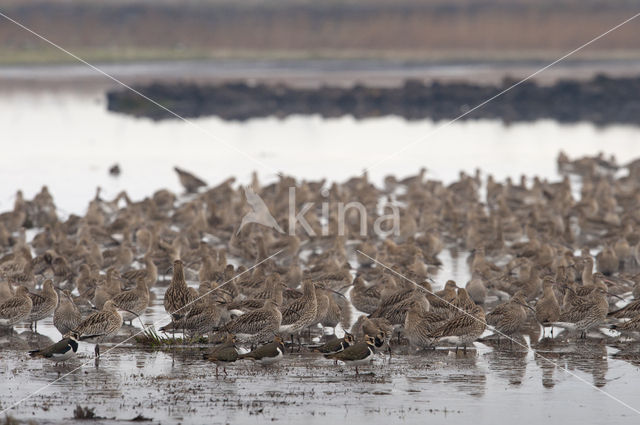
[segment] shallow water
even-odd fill
[[[410,422],[435,420],[453,424],[490,424],[511,421],[532,425],[550,419],[555,423],[637,423],[638,414],[620,404],[618,399],[637,409],[640,405],[637,383],[640,378],[640,344],[622,343],[601,336],[583,341],[568,340],[561,333],[555,340],[541,339],[540,328],[532,325],[517,343],[488,340],[465,352],[444,348],[433,351],[409,352],[406,346],[396,347],[392,358],[380,352],[371,366],[362,366],[358,377],[352,367],[337,365],[315,353],[289,353],[279,365],[264,367],[247,362],[238,362],[227,367],[228,376],[215,376],[214,365],[203,359],[206,347],[179,347],[158,351],[137,347],[131,342],[103,344],[101,361],[94,363],[92,344],[81,344],[78,357],[64,366],[57,367],[46,361],[29,359],[26,351],[49,343],[59,337],[49,318],[39,324],[37,336],[24,327],[16,328],[16,334],[0,336],[0,392],[1,408],[5,409],[35,391],[40,392],[9,411],[17,419],[34,419],[41,423],[60,423],[72,418],[76,405],[94,408],[97,416],[104,417],[96,423],[115,423],[142,415],[158,423],[202,423],[205,417],[207,423],[253,423],[271,420],[281,423],[324,423],[328,420],[383,424],[400,419]],[[167,321],[161,302],[164,288],[155,287],[153,291],[156,297],[143,318],[146,325],[154,323],[157,329]],[[140,331],[140,324],[136,322],[120,331],[117,342]],[[529,341],[533,341],[533,350],[526,350]],[[436,276],[439,283],[444,274]]]
[[[46,182],[61,210],[68,213],[83,213],[97,186],[103,187],[103,197],[108,199],[124,189],[136,200],[165,187],[175,191],[182,190],[171,167],[178,165],[194,172],[213,185],[232,176],[245,183],[250,181],[251,172],[257,170],[263,180],[272,181],[278,171],[304,179],[345,180],[376,164],[369,172],[371,179],[379,184],[387,174],[405,175],[416,172],[425,165],[429,171],[427,177],[449,182],[457,178],[460,170],[472,173],[478,168],[500,179],[525,175],[557,178],[555,158],[561,148],[572,157],[604,151],[616,155],[621,164],[640,156],[640,128],[629,126],[613,126],[598,128],[590,124],[561,125],[550,121],[505,125],[497,121],[475,121],[457,122],[434,133],[439,124],[427,120],[410,122],[396,116],[358,121],[350,117],[327,119],[311,116],[296,116],[282,120],[274,118],[252,120],[246,123],[226,122],[216,118],[194,119],[199,128],[177,120],[157,122],[107,112],[103,93],[99,91],[18,91],[3,92],[0,96],[0,127],[4,130],[0,140],[4,152],[0,157],[0,210],[11,209],[15,192],[20,187],[30,199]],[[117,179],[110,177],[107,171],[115,162],[120,164],[123,173]]]

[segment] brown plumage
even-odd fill
[[[227,332],[234,334],[239,340],[249,342],[259,342],[270,341],[280,328],[282,317],[277,305],[274,300],[270,299],[265,301],[263,308],[246,313],[224,325],[222,329]]]
[[[8,281],[3,281],[1,282],[0,283],[0,304],[5,301],[12,297],[14,295],[12,286],[10,285]]]
[[[139,278],[143,278],[148,288],[152,288],[156,284],[158,276],[157,267],[153,261],[151,254],[147,253],[143,258],[143,261],[146,267],[136,270],[130,270],[124,273],[122,276],[123,279],[130,284],[135,284]]]
[[[123,312],[123,320],[131,322],[133,319],[143,314],[149,303],[149,291],[147,287],[146,280],[144,277],[139,277],[135,289],[122,292],[112,298],[113,303],[119,308],[123,310],[128,310]]]
[[[15,295],[4,302],[0,306],[0,326],[12,326],[28,318],[32,308],[32,300],[29,294],[29,290],[24,286],[19,286],[16,290]]]
[[[74,302],[69,291],[65,290],[59,295],[59,302],[54,312],[53,323],[57,330],[63,335],[65,335],[78,327],[78,326],[82,320],[81,314]]]
[[[616,318],[633,318],[640,314],[640,300],[634,300],[628,304],[624,307],[614,311],[608,313],[606,316]]]
[[[95,291],[93,299],[93,304],[97,309],[102,309],[106,301],[117,295],[121,292],[121,283],[119,279],[119,272],[114,268],[108,268],[105,280],[99,284]]]
[[[393,326],[386,318],[370,318],[364,315],[358,318],[351,328],[351,332],[357,339],[361,339],[366,335],[375,335],[375,344],[378,349],[387,346],[394,330]]]
[[[543,280],[543,292],[542,296],[535,305],[535,315],[538,322],[545,328],[558,320],[560,316],[560,307],[554,291],[554,283],[551,277],[546,276]],[[552,330],[552,336],[553,334],[553,328]]]
[[[380,302],[381,294],[377,287],[367,287],[364,280],[361,276],[357,276],[354,280],[353,284],[353,288],[349,294],[351,302],[356,309],[365,313],[370,314],[374,312],[378,307]]]
[[[185,189],[187,193],[196,193],[199,188],[208,185],[203,180],[197,177],[191,173],[181,169],[175,166],[174,169],[178,175],[180,182]]]
[[[511,335],[519,332],[525,321],[526,321],[527,313],[525,309],[526,301],[525,296],[523,291],[518,291],[509,301],[496,307],[493,311],[486,315],[486,322],[495,328],[496,332],[500,335]]]
[[[619,324],[615,324],[610,326],[610,328],[618,331],[623,334],[635,334],[637,335],[640,331],[640,313],[630,320]]]
[[[184,274],[184,266],[182,260],[175,260],[172,280],[164,296],[164,307],[166,312],[172,316],[174,320],[180,319],[188,313],[189,307],[195,298],[193,293],[187,285]]]
[[[486,327],[484,312],[480,306],[476,306],[467,314],[461,314],[445,322],[439,327],[429,334],[431,338],[450,341],[456,344],[456,350],[459,345],[463,345],[465,351],[467,345],[471,343],[481,336]]]
[[[205,335],[217,331],[223,323],[227,321],[229,317],[228,312],[221,307],[219,303],[221,300],[219,296],[209,295],[212,291],[209,285],[201,284],[200,293],[201,298],[197,299],[186,315],[177,320],[175,320],[160,329],[164,332],[178,330],[182,330],[187,332],[192,335]]]
[[[122,316],[118,311],[116,306],[112,300],[108,300],[101,311],[94,313],[84,319],[72,333],[76,339],[80,341],[85,340],[96,342],[95,353],[98,358],[100,354],[99,343],[103,341],[111,336],[116,334],[122,326],[123,322]]]
[[[446,314],[430,312],[429,310],[430,306],[425,297],[416,299],[407,312],[404,324],[403,332],[405,337],[409,340],[410,345],[414,347],[423,348],[431,347],[433,344],[433,339],[429,335],[445,322],[447,321],[449,316]]]
[[[93,339],[97,338],[100,339],[105,338],[114,334],[121,328],[123,322],[122,317],[112,300],[108,300],[101,311],[93,313],[83,320],[73,331],[77,336],[79,340]]]
[[[47,279],[43,284],[42,292],[38,294],[29,293],[32,300],[32,308],[27,320],[31,322],[35,325],[35,329],[37,329],[37,322],[51,315],[54,311],[58,303],[58,295],[53,285],[53,280]]]
[[[586,336],[587,331],[603,323],[606,318],[609,306],[606,297],[606,286],[602,284],[584,297],[575,297],[570,300],[569,304],[562,311],[559,318],[560,326],[567,326],[580,331],[582,336]]]
[[[218,375],[218,368],[220,364],[222,364],[225,375],[227,375],[226,368],[226,363],[231,363],[236,361],[239,356],[235,344],[236,340],[234,336],[230,334],[227,334],[224,342],[210,350],[205,356],[206,359],[215,363],[216,365],[216,378]]]
[[[303,329],[313,324],[317,311],[317,301],[314,283],[310,280],[306,280],[302,282],[303,296],[289,304],[282,312],[282,321],[280,325],[280,332],[293,335],[299,332]]]

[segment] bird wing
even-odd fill
[[[110,329],[110,325],[113,325],[111,317],[114,317],[108,312],[101,311],[92,314],[82,321],[75,331],[81,339],[86,339],[104,335],[109,333]]]
[[[27,302],[24,298],[15,297],[6,301],[0,305],[0,317],[12,317],[17,314],[21,312],[22,308],[24,308]]]
[[[285,309],[282,313],[282,320],[281,325],[289,325],[295,322],[301,318],[299,313],[302,309],[304,305],[304,300],[300,299],[297,299]]]
[[[122,276],[123,279],[130,282],[137,280],[138,277],[146,278],[148,273],[148,269],[140,269],[138,270],[132,270],[125,272]]]
[[[226,329],[229,333],[236,334],[240,333],[253,335],[259,332],[271,324],[272,317],[264,311],[259,310],[243,314],[227,324]]]
[[[467,333],[469,329],[478,324],[477,323],[478,319],[470,315],[465,314],[456,317],[452,319],[445,323],[433,332],[432,335],[434,337],[438,337],[455,336]]]
[[[70,343],[70,338],[64,338],[56,343],[40,351],[40,354],[44,357],[52,357],[53,354],[62,354],[66,353],[70,350],[72,350]]]
[[[30,292],[28,294],[31,299],[34,306],[45,302],[47,300],[42,295]]]
[[[209,360],[214,361],[233,362],[238,358],[238,354],[234,346],[224,346],[217,349],[210,351],[207,357]]]
[[[572,300],[570,308],[561,313],[559,321],[573,321],[582,317],[587,313],[594,307],[594,303],[584,299],[580,298],[576,298]]]
[[[325,357],[339,360],[357,360],[361,359],[365,357],[369,350],[369,345],[364,342],[360,342],[337,353],[333,354],[326,355]]]
[[[240,357],[245,358],[250,358],[254,359],[259,360],[265,357],[275,357],[277,354],[277,343],[273,342],[262,346]]]
[[[136,301],[137,297],[137,294],[133,291],[124,291],[126,292],[121,292],[121,293],[112,298],[112,300],[116,306],[121,307],[125,306],[132,303]]]

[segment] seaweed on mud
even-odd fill
[[[209,342],[206,337],[188,338],[172,338],[158,334],[154,327],[150,326],[145,328],[142,334],[137,336],[135,340],[138,344],[144,346],[156,349],[160,349],[164,347],[182,345],[205,344]]]
[[[77,405],[73,412],[74,416],[73,416],[75,420],[86,420],[103,419],[95,414],[95,408],[84,407]]]

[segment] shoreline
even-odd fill
[[[434,82],[467,82],[477,84],[499,84],[506,78],[521,80],[546,66],[549,62],[532,60],[526,61],[472,61],[443,61],[356,59],[297,59],[287,60],[218,59],[214,60],[156,60],[124,62],[95,62],[95,66],[128,85],[145,85],[157,82],[168,84],[174,84],[186,82],[200,84],[223,84],[229,82],[245,81],[255,84],[285,84],[292,87],[315,88],[325,85],[349,87],[359,84],[375,87],[400,87],[408,79],[419,80],[426,84]],[[0,65],[0,93],[27,90],[68,90],[87,89],[110,90],[121,86],[82,63],[64,64],[22,65]],[[640,75],[640,59],[600,60],[587,60],[575,59],[561,62],[534,77],[537,84],[544,86],[566,79],[585,81],[603,73],[611,77],[628,77]]]

